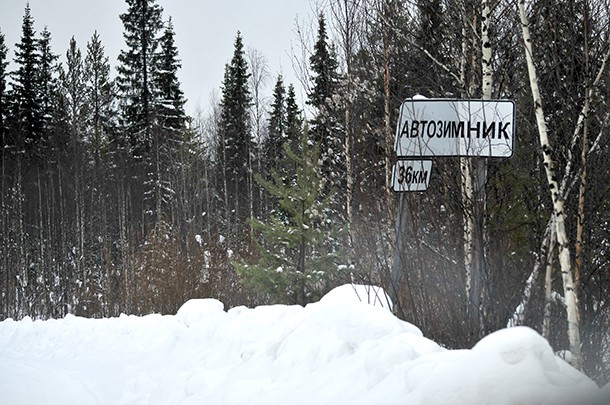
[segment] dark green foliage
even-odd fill
[[[430,53],[439,63],[446,64],[449,59],[447,51],[450,47],[447,40],[448,29],[445,14],[445,7],[441,0],[418,0],[417,5],[417,18],[415,24],[415,40],[417,44]],[[413,95],[420,94],[430,97],[443,97],[449,92],[454,92],[451,81],[447,77],[447,73],[438,64],[430,63],[429,57],[420,51],[412,49],[409,56],[411,60],[408,68],[412,70],[413,84]]]
[[[89,107],[86,98],[86,89],[84,63],[80,49],[79,50],[73,36],[70,41],[69,48],[66,54],[66,69],[61,69],[60,80],[62,88],[62,93],[65,98],[65,111],[70,129],[71,147],[74,148],[73,154],[80,156],[85,127],[88,119]]]
[[[137,212],[144,212],[143,225],[146,233],[157,225],[162,215],[162,210],[172,200],[172,188],[168,178],[168,165],[172,158],[172,150],[176,148],[185,125],[184,98],[177,79],[176,72],[180,66],[174,41],[174,33],[171,20],[164,29],[162,19],[162,8],[153,0],[127,0],[129,10],[120,16],[124,26],[124,35],[126,47],[119,56],[119,62],[117,82],[120,98],[122,130],[118,142],[123,149],[126,145],[133,160],[127,170],[131,176],[130,186],[137,202],[132,207]]]
[[[310,58],[311,69],[314,75],[312,79],[313,86],[309,96],[308,104],[318,109],[325,107],[330,102],[329,98],[336,94],[339,83],[339,79],[337,71],[338,65],[334,51],[330,45],[324,15],[320,14],[318,20],[318,32],[313,54]]]
[[[310,61],[311,70],[313,74],[312,80],[313,84],[312,88],[308,95],[308,104],[314,107],[314,118],[310,120],[312,141],[320,144],[321,152],[323,187],[324,193],[329,193],[332,188],[337,192],[333,206],[339,212],[343,210],[345,183],[345,171],[344,134],[341,128],[341,110],[339,104],[339,92],[340,84],[338,70],[338,64],[334,50],[329,42],[324,15],[320,14],[318,20],[318,29],[317,38]]]
[[[8,107],[9,109],[7,82],[8,74],[7,70],[8,62],[8,48],[5,43],[5,35],[0,31],[0,147],[4,148],[5,142],[5,137],[8,131],[8,124],[7,122],[9,114]]]
[[[282,76],[279,75],[273,91],[271,109],[269,115],[267,136],[263,146],[263,156],[267,165],[265,169],[268,173],[278,170],[279,163],[282,159],[283,145],[287,137],[287,124],[286,101],[286,90],[283,83]]]
[[[39,101],[41,105],[42,123],[42,129],[43,133],[50,131],[54,117],[55,109],[54,104],[56,100],[56,95],[59,85],[57,77],[59,66],[57,61],[59,57],[51,51],[51,34],[45,26],[41,33],[41,37],[38,44],[39,48],[40,60],[38,71],[38,82],[39,88],[38,93]],[[44,139],[43,142],[47,142],[50,140]]]
[[[256,242],[260,258],[256,264],[234,263],[238,271],[244,278],[247,284],[259,292],[269,296],[273,302],[304,305],[317,300],[334,285],[340,272],[341,254],[339,250],[342,243],[339,228],[327,219],[330,196],[324,196],[320,194],[321,179],[319,161],[319,146],[309,146],[306,131],[301,140],[301,152],[298,156],[286,146],[285,151],[289,160],[294,163],[296,170],[294,182],[286,184],[283,174],[276,171],[272,181],[266,181],[259,177],[258,179],[265,189],[278,200],[278,209],[268,222],[252,220],[256,236]]]
[[[222,89],[219,136],[216,153],[217,165],[217,171],[221,180],[218,184],[218,194],[223,199],[226,215],[225,224],[230,233],[237,232],[243,233],[241,229],[248,221],[250,210],[251,162],[252,141],[251,136],[250,107],[252,100],[248,84],[250,76],[248,65],[245,56],[241,33],[238,32],[234,44],[234,52],[230,63],[226,66]]]
[[[294,86],[291,83],[288,87],[286,98],[286,131],[287,141],[289,144],[291,149],[297,151],[299,145],[300,135],[303,130],[303,119],[302,112],[297,104]]]
[[[106,55],[98,33],[96,31],[87,44],[87,52],[84,66],[87,103],[90,110],[90,119],[87,126],[87,135],[86,140],[90,147],[94,162],[99,162],[102,154],[106,152],[109,145],[112,128],[116,125],[116,112],[113,105],[115,98],[115,86],[110,74],[110,66],[109,59]]]
[[[12,114],[14,121],[13,125],[15,129],[11,145],[19,151],[26,150],[28,154],[37,149],[41,141],[43,113],[39,95],[40,86],[39,81],[40,52],[33,25],[34,21],[28,4],[23,19],[21,41],[15,45],[15,60],[18,69],[12,73]]]
[[[157,61],[157,68],[156,87],[158,92],[157,111],[159,123],[162,129],[168,131],[168,136],[171,137],[171,133],[181,131],[185,128],[186,118],[184,107],[186,101],[184,95],[177,77],[177,73],[181,66],[178,56],[178,50],[175,44],[174,39],[175,34],[171,17],[165,27],[162,35],[160,39],[160,48]]]
[[[154,111],[156,96],[155,82],[158,72],[158,68],[156,64],[156,53],[158,45],[158,33],[162,28],[162,8],[153,0],[127,0],[128,10],[120,16],[124,26],[123,34],[126,44],[126,49],[122,50],[118,58],[119,62],[117,84],[122,97],[121,107],[122,111],[122,122],[130,137],[133,149],[133,155],[139,158],[144,154],[150,153],[152,149],[152,135],[154,123]]]

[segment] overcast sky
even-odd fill
[[[286,83],[292,83],[299,89],[298,81],[293,71],[292,55],[300,53],[295,21],[311,21],[315,11],[309,0],[157,0],[164,10],[163,19],[172,18],[176,34],[175,38],[182,64],[179,76],[183,90],[189,101],[187,107],[189,113],[193,113],[197,105],[207,110],[213,92],[219,95],[225,65],[232,57],[233,45],[237,31],[241,31],[245,47],[257,49],[267,60],[271,76],[269,87],[273,85],[278,74],[282,72]],[[37,36],[47,26],[52,36],[52,50],[64,60],[70,39],[73,35],[84,56],[86,45],[96,29],[112,65],[116,68],[116,58],[125,44],[122,34],[123,26],[118,16],[128,9],[124,0],[29,0]],[[14,44],[20,41],[22,22],[27,0],[0,0],[0,30],[5,36],[5,43],[9,48],[10,62],[14,57]]]

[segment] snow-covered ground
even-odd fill
[[[486,337],[470,350],[446,350],[423,336],[418,328],[396,318],[385,307],[358,302],[357,296],[366,300],[367,287],[347,285],[334,290],[319,302],[303,308],[298,306],[263,306],[251,309],[240,307],[225,311],[221,302],[212,299],[190,300],[173,316],[125,316],[109,319],[88,319],[69,316],[61,320],[35,321],[27,319],[17,322],[6,320],[0,323],[0,404],[353,404],[610,404],[610,384],[601,389],[554,354],[546,341],[531,329],[521,327],[502,330]]]

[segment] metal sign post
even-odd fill
[[[475,194],[473,203],[474,218],[484,218],[484,195],[479,194],[484,188],[486,173],[486,158],[510,158],[514,152],[515,134],[515,103],[509,100],[464,100],[430,99],[407,99],[401,106],[395,137],[395,150],[398,160],[394,167],[392,178],[392,190],[398,192],[426,191],[429,185],[432,166],[430,158],[441,157],[453,157],[476,158]],[[394,263],[391,272],[391,292],[395,300],[404,271],[401,253],[405,251],[404,245],[409,219],[404,209],[406,196],[402,193],[396,221],[396,239]],[[480,222],[475,225],[477,234],[473,236],[481,241],[484,223]],[[473,252],[476,259],[483,260],[482,242]],[[483,280],[476,279],[473,283],[479,283]]]

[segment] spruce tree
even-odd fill
[[[286,120],[287,142],[292,150],[298,151],[300,136],[303,130],[303,119],[302,112],[297,104],[294,86],[291,83],[288,88],[286,99]]]
[[[8,54],[8,49],[5,43],[5,35],[0,31],[0,147],[4,148],[6,140],[5,138],[8,131],[8,107],[7,78],[8,74],[7,70],[8,62],[7,58]]]
[[[324,15],[320,14],[318,18],[318,32],[313,54],[310,58],[310,63],[313,74],[312,80],[314,85],[309,95],[308,104],[319,110],[324,108],[328,108],[328,104],[333,101],[328,99],[337,93],[338,85],[338,72],[337,74],[338,64],[334,52],[329,43]],[[323,123],[315,122],[319,125]]]
[[[446,19],[446,11],[441,0],[417,0],[417,10],[418,14],[415,22],[414,33],[416,43],[428,52],[429,56],[424,54],[409,47],[408,51],[410,61],[407,65],[410,71],[409,76],[419,78],[410,80],[413,94],[422,94],[428,97],[442,97],[448,92],[454,91],[452,87],[452,80],[447,78],[447,73],[436,64],[430,64],[430,56],[441,63],[446,65],[449,45],[447,44],[448,30]]]
[[[160,39],[160,49],[157,62],[157,67],[158,73],[156,79],[156,85],[158,93],[158,114],[161,127],[165,130],[170,132],[183,131],[185,126],[186,116],[184,107],[186,101],[177,76],[178,69],[180,69],[181,64],[178,58],[178,51],[174,39],[175,34],[173,24],[170,17],[165,27],[163,34]]]
[[[266,181],[259,176],[257,179],[269,193],[279,201],[279,208],[268,222],[252,220],[258,251],[261,256],[256,264],[234,263],[238,272],[249,286],[270,298],[272,302],[304,305],[317,300],[333,287],[340,275],[342,255],[335,242],[340,239],[341,230],[330,221],[326,220],[330,197],[321,195],[320,150],[318,143],[312,148],[305,130],[300,141],[300,154],[296,153],[285,146],[285,152],[296,169],[294,183],[286,184],[281,173],[276,171],[272,181]]]
[[[42,121],[41,122],[43,134],[43,143],[49,142],[51,135],[54,118],[56,97],[58,89],[58,55],[54,54],[51,49],[51,34],[46,26],[41,33],[41,37],[38,43],[40,59],[37,82],[39,87],[38,95],[41,106]]]
[[[297,103],[294,86],[291,83],[288,87],[286,99],[286,135],[285,144],[298,155],[298,154],[302,153],[301,148],[301,135],[303,132],[303,115]],[[295,164],[289,159],[284,158],[282,165],[287,175],[286,182],[288,184],[293,184],[296,180],[295,176],[296,170]]]
[[[126,44],[126,49],[122,50],[118,58],[119,61],[117,83],[122,98],[121,103],[122,123],[130,138],[134,157],[140,159],[152,149],[152,135],[155,118],[154,113],[157,92],[155,87],[158,71],[156,63],[156,54],[158,43],[157,33],[162,29],[162,8],[153,0],[126,0],[128,7],[126,13],[119,15],[124,27],[124,37]]]
[[[38,82],[39,76],[40,55],[37,41],[35,37],[34,22],[29,5],[27,3],[22,25],[22,34],[20,42],[15,45],[15,63],[18,67],[12,74],[12,106],[16,132],[15,137],[12,142],[18,151],[26,150],[26,155],[30,155],[40,142],[42,127],[42,113],[40,100],[38,96],[39,86]]]
[[[283,146],[287,134],[286,93],[281,74],[279,75],[273,93],[273,99],[269,114],[267,136],[263,145],[265,163],[264,168],[267,173],[278,170],[279,162],[282,161]]]
[[[115,141],[117,119],[115,86],[110,74],[110,66],[109,59],[106,55],[99,34],[95,31],[87,44],[83,66],[84,94],[88,117],[84,131],[84,147],[88,162],[85,172],[85,201],[93,201],[85,220],[89,235],[94,236],[87,241],[88,258],[86,265],[91,282],[87,292],[96,296],[95,300],[107,305],[112,302],[112,294],[118,293],[111,285],[113,269],[116,265],[108,260],[117,239],[113,222],[117,216],[114,203],[118,198],[116,172],[113,172],[112,151],[120,147]],[[119,162],[116,167],[121,167]]]
[[[157,75],[155,79],[156,95],[156,109],[157,128],[154,135],[154,170],[155,175],[157,212],[161,210],[165,204],[173,198],[173,190],[170,183],[171,173],[175,152],[179,150],[186,128],[186,114],[184,109],[185,101],[177,75],[178,70],[181,66],[178,56],[178,51],[174,41],[175,34],[171,18],[167,22],[159,41],[159,49],[156,59]]]
[[[296,102],[296,97],[293,84],[289,85],[288,91],[285,89],[282,76],[280,75],[274,88],[273,99],[269,115],[267,135],[263,146],[265,163],[264,167],[267,179],[271,178],[272,173],[277,171],[281,172],[284,177],[286,182],[290,182],[295,169],[293,163],[286,156],[284,150],[284,145],[288,145],[291,150],[299,152],[300,146],[300,139],[302,132],[302,121],[301,112]]]
[[[323,186],[324,193],[329,194],[333,189],[337,191],[336,201],[332,204],[336,210],[341,210],[341,195],[344,189],[345,169],[345,159],[343,151],[343,132],[340,127],[339,108],[337,104],[339,87],[338,63],[334,52],[329,42],[324,15],[320,14],[317,40],[314,46],[314,52],[310,59],[313,85],[309,95],[308,104],[315,108],[314,116],[311,122],[311,130],[313,141],[320,143],[321,151]]]
[[[124,37],[127,49],[122,50],[118,58],[119,63],[117,81],[120,97],[122,135],[128,138],[123,143],[128,143],[134,165],[126,170],[131,177],[132,208],[135,216],[143,219],[143,234],[145,235],[156,226],[161,205],[159,147],[160,134],[156,112],[158,92],[156,87],[158,74],[158,34],[162,28],[162,8],[153,0],[127,0],[128,10],[120,16],[124,26]]]
[[[219,195],[223,197],[227,215],[226,224],[230,232],[244,233],[240,226],[245,226],[249,215],[250,208],[249,189],[252,185],[250,181],[251,165],[251,134],[250,115],[251,95],[248,85],[250,75],[244,52],[242,37],[238,31],[234,45],[234,53],[230,63],[225,68],[225,75],[222,88],[222,93],[219,141],[217,145],[217,158],[220,181],[219,182],[220,190]]]
[[[78,48],[74,37],[72,37],[69,44],[69,48],[66,54],[66,70],[62,69],[60,76],[60,80],[63,92],[66,98],[66,103],[71,142],[73,151],[80,150],[84,134],[84,130],[88,117],[88,112],[89,106],[86,100],[86,90],[84,72],[84,63],[80,49]]]
[[[86,133],[86,138],[95,162],[97,164],[102,156],[107,150],[112,132],[112,128],[116,125],[115,96],[115,86],[110,74],[110,66],[109,59],[106,55],[98,33],[96,30],[87,45],[87,52],[84,63],[84,75],[86,90],[86,101],[89,106],[90,112]]]

